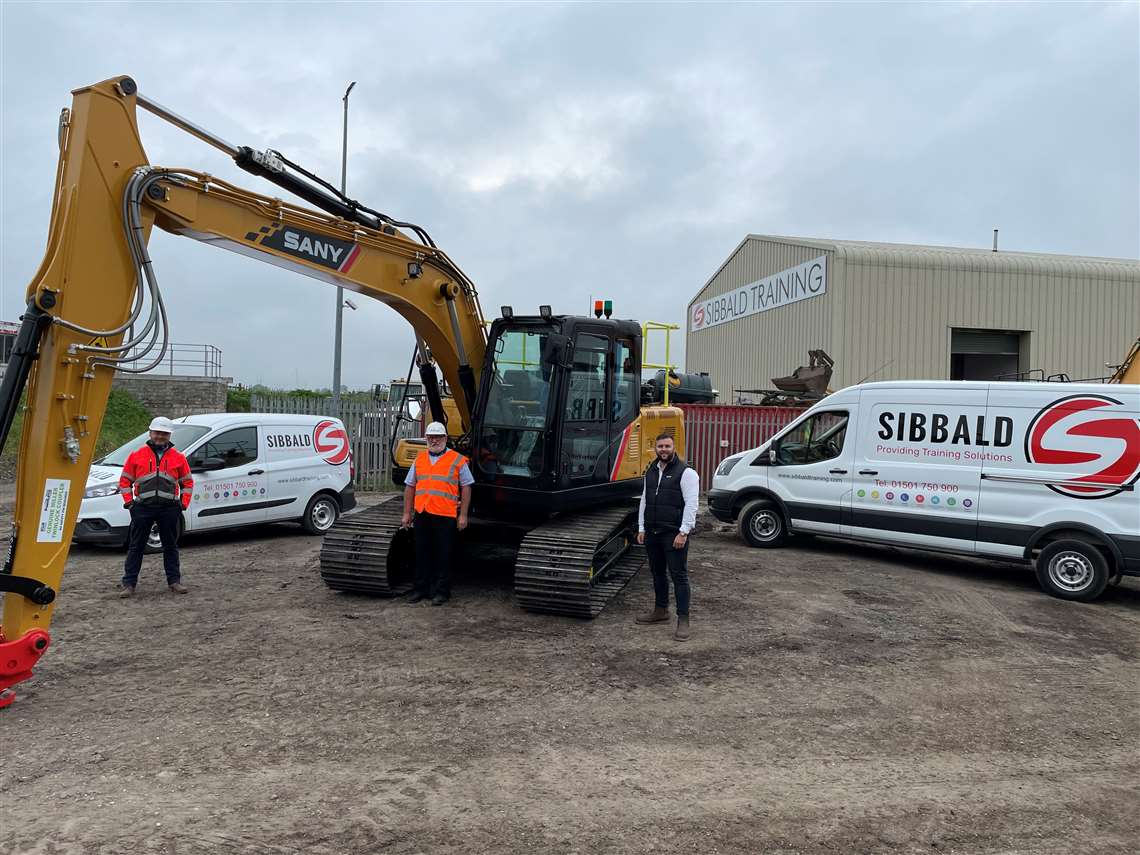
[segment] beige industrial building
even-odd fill
[[[1009,379],[1019,374],[1031,379],[1062,373],[1074,380],[1110,375],[1105,363],[1119,363],[1140,333],[1140,261],[1030,253],[758,235],[747,236],[689,303],[686,331],[686,371],[708,372],[723,404],[740,398],[739,390],[771,388],[771,378],[784,376],[808,362],[808,350],[824,349],[836,362],[831,387],[836,389],[868,379]]]

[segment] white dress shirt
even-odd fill
[[[679,531],[687,536],[695,525],[699,494],[699,474],[691,467],[686,467],[681,477],[680,485],[684,502],[682,519]],[[645,533],[644,519],[646,503],[644,487],[639,507],[638,526],[639,533]],[[663,472],[666,465],[658,461],[659,472]],[[658,487],[659,492],[661,478],[659,474]]]

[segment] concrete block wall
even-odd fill
[[[132,375],[119,373],[114,377],[113,388],[127,391],[139,400],[152,414],[176,418],[192,414],[225,412],[228,387],[233,378],[150,374],[146,375]]]

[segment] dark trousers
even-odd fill
[[[688,616],[690,604],[690,586],[687,569],[688,540],[682,549],[675,549],[672,543],[679,532],[675,530],[658,533],[646,533],[645,544],[650,568],[653,578],[656,607],[667,608],[669,604],[669,579],[672,579],[677,604],[676,611],[678,616]]]
[[[163,561],[167,584],[173,584],[181,580],[179,552],[177,542],[181,509],[179,505],[149,507],[135,504],[130,508],[131,520],[128,537],[128,550],[125,562],[122,584],[126,586],[135,586],[138,580],[146,542],[153,525],[157,525],[163,548]]]
[[[454,545],[457,533],[457,521],[455,517],[445,517],[424,512],[414,514],[414,532],[416,563],[415,576],[415,590],[422,595],[450,597],[450,578]]]

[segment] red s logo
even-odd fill
[[[694,329],[698,329],[704,326],[705,312],[703,305],[699,305],[694,308],[693,319],[693,323]]]
[[[348,437],[343,427],[331,420],[326,420],[321,422],[314,428],[313,437],[314,450],[330,465],[340,465],[348,460],[350,453]]]
[[[1081,394],[1057,400],[1043,409],[1035,416],[1026,433],[1025,446],[1026,457],[1030,462],[1049,467],[1079,467],[1079,473],[1067,478],[1067,486],[1049,485],[1055,492],[1081,499],[1099,499],[1115,495],[1140,478],[1140,415],[1125,408],[1120,401],[1099,394]],[[1088,482],[1089,486],[1078,486],[1078,482]]]

